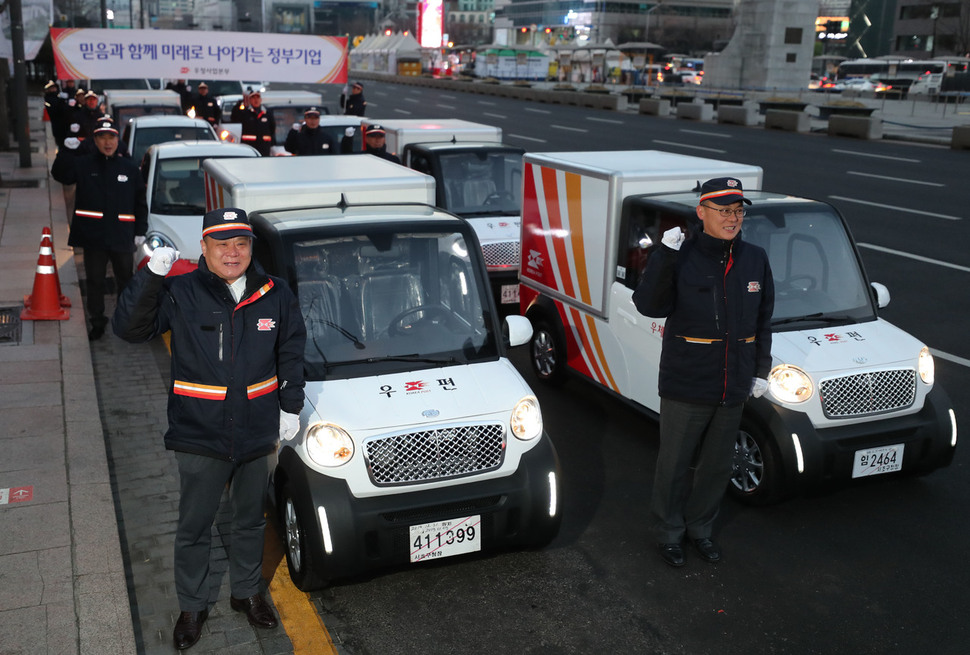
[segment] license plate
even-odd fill
[[[860,450],[856,450],[852,476],[854,478],[870,476],[897,471],[901,470],[903,460],[904,444],[897,444],[883,447]]]
[[[481,550],[481,515],[467,517],[410,526],[410,562],[416,562],[442,558]]]
[[[519,284],[511,284],[509,285],[501,285],[501,304],[519,304]]]

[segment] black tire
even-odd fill
[[[559,386],[566,378],[566,347],[557,330],[544,317],[535,321],[533,334],[530,340],[530,360],[533,370],[540,381]]]
[[[289,573],[294,585],[302,591],[311,591],[325,587],[326,580],[318,571],[312,546],[308,542],[308,530],[313,524],[303,512],[301,505],[294,498],[290,484],[286,482],[281,492],[278,505],[281,530]]]
[[[755,506],[762,506],[777,502],[784,497],[784,473],[781,467],[781,460],[776,444],[759,426],[747,421],[742,421],[735,446],[732,477],[729,486],[729,492],[742,503]]]

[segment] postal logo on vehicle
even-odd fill
[[[261,318],[257,320],[257,331],[270,331],[276,327],[275,319],[270,318]]]
[[[761,291],[761,287],[760,282],[756,281],[750,281],[747,286],[747,291],[750,293],[757,293]]]
[[[542,268],[543,258],[541,252],[536,250],[530,250],[527,264],[528,268],[536,269],[537,270]]]

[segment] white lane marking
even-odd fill
[[[502,119],[508,119],[507,115],[490,112],[482,112],[483,115]]]
[[[887,248],[868,243],[863,242],[858,244],[859,247],[894,255],[944,267],[964,272],[970,272],[970,267],[960,265],[942,261],[914,254]]]
[[[441,96],[439,97],[446,99],[455,99],[458,97],[457,96],[445,94],[441,94]]]
[[[550,114],[552,112],[549,110],[539,109],[537,108],[525,107],[524,110],[529,112],[536,113],[546,114]]]
[[[934,356],[966,367],[970,367],[970,360],[938,350],[934,348],[930,348],[931,352]]]
[[[901,178],[854,171],[847,171],[847,175],[853,175],[873,178],[890,181],[939,187],[946,186],[942,183],[938,183]]]
[[[734,137],[729,134],[724,134],[712,133],[707,131],[686,129],[680,129],[677,131],[685,133],[694,134],[710,137],[726,138],[729,139]]]
[[[421,100],[417,98],[404,98],[404,101],[413,103],[417,103],[421,102]]]
[[[592,117],[586,117],[586,120],[597,122],[622,125],[625,122],[621,120]]]
[[[545,143],[548,142],[544,139],[530,137],[522,135],[514,134],[508,134],[508,137],[512,138],[516,138],[536,142]]]
[[[454,110],[455,106],[438,103],[437,106],[441,108],[449,109]]]
[[[406,114],[407,115],[411,115],[412,113],[411,111],[395,108],[393,111],[396,113]]]
[[[833,195],[828,197],[833,199],[886,209],[913,214],[917,214],[927,216],[949,220],[962,220],[961,217],[935,213],[900,207],[893,205],[878,203],[856,199]]]
[[[922,160],[909,158],[891,156],[865,153],[855,151],[840,149],[833,149],[832,152],[837,153],[863,157],[867,157],[891,160],[905,162],[920,163]]]
[[[682,143],[662,140],[653,140],[654,143],[684,148],[693,149],[722,154],[726,154],[726,151],[721,149],[709,148]]]
[[[583,128],[578,128],[560,125],[555,124],[551,124],[550,127],[552,128],[569,131],[584,133],[588,133],[590,130]]]
[[[489,106],[494,106],[498,103],[487,101],[481,100],[477,100],[478,104],[481,104]]]

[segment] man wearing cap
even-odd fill
[[[83,97],[83,101],[74,118],[74,121],[80,124],[79,138],[83,139],[88,138],[93,135],[94,130],[102,118],[106,116],[101,106],[100,97],[92,91],[87,91]]]
[[[294,155],[323,155],[336,154],[333,140],[327,132],[320,128],[320,110],[316,107],[310,107],[304,112],[304,124],[294,123],[286,138],[284,145],[285,150]]]
[[[262,107],[261,91],[252,91],[248,98],[248,106],[240,112],[239,119],[241,126],[241,142],[253,146],[263,156],[270,156],[272,146],[276,144],[275,135],[275,121],[272,109]]]
[[[303,402],[303,353],[307,335],[297,299],[284,280],[267,275],[252,258],[253,231],[245,211],[235,208],[222,208],[203,215],[202,252],[197,269],[184,275],[168,276],[179,254],[169,246],[155,249],[147,265],[137,273],[120,299],[112,322],[116,335],[137,344],[171,331],[171,378],[165,446],[174,452],[180,475],[180,507],[174,547],[175,583],[180,612],[173,633],[174,647],[183,651],[198,642],[211,605],[209,569],[212,526],[227,484],[231,517],[229,562],[230,608],[244,613],[252,627],[275,628],[278,619],[260,591],[265,522],[264,502],[280,439],[290,439],[297,434]]]
[[[372,124],[362,126],[363,131],[363,148],[359,154],[370,154],[392,162],[401,165],[401,161],[395,154],[387,152],[386,145],[386,131],[380,124]],[[353,137],[355,132],[353,127],[347,127],[341,142],[341,150],[342,154],[349,154],[353,153]]]
[[[192,108],[197,118],[202,118],[209,122],[213,127],[217,128],[221,121],[221,109],[215,98],[208,95],[209,89],[207,83],[201,81],[198,86],[198,92],[195,96],[192,103]]]
[[[660,414],[660,442],[649,515],[663,561],[677,568],[685,563],[682,543],[686,536],[704,561],[719,562],[722,551],[712,539],[713,525],[732,472],[733,455],[745,399],[765,393],[771,362],[771,318],[774,302],[773,280],[766,251],[740,238],[746,203],[740,179],[725,177],[704,182],[696,211],[702,230],[686,238],[679,226],[666,230],[660,243],[651,252],[633,299],[638,310],[648,317],[665,318],[659,376]]]
[[[62,97],[59,89],[56,83],[52,79],[44,86],[44,104],[51,130],[52,135],[56,143],[58,148],[63,147],[65,138],[68,136],[68,125],[65,123],[64,116],[67,111],[68,107],[66,100]]]
[[[60,148],[52,165],[51,176],[64,185],[73,185],[74,203],[68,245],[82,248],[87,290],[87,309],[91,324],[89,339],[96,340],[103,336],[106,324],[104,295],[107,266],[110,261],[118,293],[122,291],[132,276],[134,249],[144,241],[147,228],[147,211],[144,181],[137,165],[128,157],[119,155],[119,140],[117,127],[110,118],[105,117],[92,128],[94,151],[76,155],[71,147]]]
[[[341,94],[339,102],[344,109],[344,115],[364,116],[367,104],[363,94],[363,85],[359,82],[355,82],[352,86],[349,97],[345,92]]]

